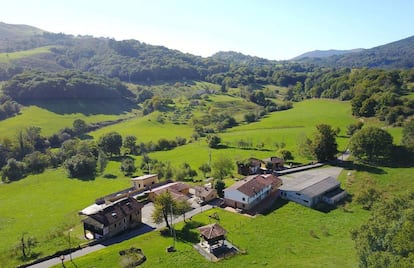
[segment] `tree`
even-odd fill
[[[384,200],[377,202],[372,211],[370,218],[359,228],[351,232],[352,238],[355,242],[357,253],[361,267],[414,267],[414,245],[413,241],[414,235],[414,192],[402,197],[392,199],[388,201]]]
[[[176,202],[176,213],[183,216],[184,223],[186,220],[185,216],[186,214],[186,213],[192,210],[191,204],[185,200],[181,200],[181,201]]]
[[[38,151],[36,151],[32,153],[25,156],[23,160],[27,168],[28,172],[37,173],[42,173],[47,166],[49,165],[49,160],[51,159],[48,159],[47,155],[44,154]]]
[[[35,237],[31,236],[26,236],[26,233],[23,233],[16,247],[16,249],[20,250],[22,255],[22,258],[25,260],[31,258],[32,258],[32,249],[38,245],[38,241]]]
[[[83,177],[92,176],[95,174],[96,166],[96,161],[95,157],[81,154],[77,154],[68,159],[64,162],[64,166],[66,169],[68,173],[69,177]]]
[[[209,147],[212,148],[218,148],[218,146],[221,142],[221,138],[219,136],[215,135],[208,135],[207,138],[207,142]]]
[[[73,121],[73,131],[74,131],[76,135],[81,135],[87,132],[88,130],[88,125],[84,120],[80,119],[77,119]]]
[[[224,179],[227,175],[231,174],[232,171],[234,167],[234,163],[233,162],[230,158],[226,157],[221,157],[212,163],[212,168],[213,174],[212,174],[214,178],[219,179]]]
[[[318,132],[316,133],[314,141],[312,143],[312,147],[313,153],[319,162],[329,161],[335,159],[335,156],[338,151],[337,148],[336,138],[336,133],[334,129],[330,126],[325,124],[321,124],[316,126]]]
[[[216,190],[219,197],[223,198],[224,196],[224,191],[223,191],[225,188],[225,184],[223,180],[219,179],[220,180],[217,180],[214,186],[214,187]]]
[[[99,172],[99,173],[103,173],[105,169],[108,162],[108,160],[105,154],[106,153],[104,153],[100,150],[98,154],[97,163],[97,168]]]
[[[120,155],[120,149],[122,145],[122,137],[119,133],[115,132],[110,132],[100,137],[98,144],[106,154],[108,154],[112,157],[113,154],[118,155]]]
[[[406,148],[412,152],[414,152],[414,119],[411,119],[410,121],[406,123],[403,129],[403,132],[402,143]]]
[[[206,177],[206,174],[210,172],[211,172],[211,168],[209,164],[205,163],[203,163],[199,168],[199,169],[203,174],[204,177]]]
[[[134,165],[134,160],[130,158],[127,158],[123,160],[121,166],[121,171],[125,174],[123,175],[129,176],[133,174],[136,170],[135,163]]]
[[[354,156],[362,160],[374,161],[378,161],[382,159],[388,159],[392,153],[393,143],[393,139],[391,135],[386,131],[382,129],[375,127],[367,127],[360,130],[354,134],[350,141],[349,147]]]
[[[310,158],[312,157],[312,141],[303,133],[302,133],[298,136],[297,143],[297,147],[299,155],[303,157]]]
[[[129,150],[129,154],[137,154],[137,143],[136,145],[137,140],[136,136],[130,135],[126,135],[124,139],[123,146],[124,148]]]
[[[188,202],[186,201],[181,201],[179,202],[174,200],[170,192],[166,191],[156,197],[154,204],[154,209],[152,214],[152,218],[155,222],[159,224],[164,220],[167,228],[171,230],[170,222],[169,221],[169,217],[176,215],[182,215],[188,206],[185,204],[180,204],[180,202]]]
[[[24,163],[16,160],[17,159],[12,158],[8,159],[7,163],[2,169],[2,180],[5,182],[15,181],[20,179],[24,177],[25,175],[25,170],[26,168]]]
[[[360,121],[356,122],[358,123],[348,125],[347,128],[347,133],[345,133],[349,136],[352,136],[355,132],[359,130],[363,127],[363,123]]]
[[[286,161],[289,160],[293,160],[294,158],[292,154],[289,150],[283,149],[284,150],[280,150],[279,153],[282,159]]]

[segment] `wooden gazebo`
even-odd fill
[[[216,223],[212,224],[211,224],[204,226],[198,228],[198,229],[200,233],[200,237],[202,238],[201,244],[207,244],[208,247],[210,251],[211,252],[213,248],[224,246],[224,245],[226,230]]]

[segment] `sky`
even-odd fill
[[[245,54],[275,60],[283,60],[292,58],[306,52],[316,50],[339,49],[370,48],[402,39],[414,35],[414,1],[410,0],[230,0],[67,0],[3,0],[0,6],[0,21],[12,24],[26,24],[51,32],[78,35],[91,35],[97,37],[109,37],[117,40],[134,39],[153,45],[160,45],[184,52],[206,57],[220,51],[236,51]]]

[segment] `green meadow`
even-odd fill
[[[290,203],[266,215],[253,219],[219,210],[220,222],[229,232],[229,239],[248,253],[214,264],[223,267],[235,267],[244,262],[247,266],[321,267],[356,267],[357,263],[349,231],[361,224],[368,214],[357,205],[350,203],[329,213],[323,213]],[[68,246],[68,229],[74,228],[72,235],[73,243],[83,243],[83,231],[77,212],[92,203],[99,197],[130,186],[130,180],[120,173],[120,162],[110,160],[104,174],[114,174],[114,180],[99,176],[92,180],[69,179],[62,168],[48,170],[42,174],[31,175],[19,181],[8,184],[0,184],[0,236],[2,240],[0,247],[0,263],[6,267],[15,266],[21,262],[17,257],[11,256],[11,250],[24,232],[36,237],[40,242],[35,252],[40,253],[39,257],[51,254]],[[189,143],[169,151],[153,152],[148,156],[161,161],[169,161],[174,168],[185,162],[198,171],[200,165],[223,157],[229,157],[235,161],[250,157],[265,158],[278,153],[275,143],[286,143],[286,149],[293,151],[296,161],[308,161],[297,156],[297,138],[304,135],[311,137],[315,131],[315,124],[325,123],[341,129],[338,141],[341,150],[345,149],[348,141],[345,136],[346,126],[357,121],[350,114],[350,103],[330,100],[308,100],[295,104],[293,109],[269,114],[256,123],[239,125],[220,134],[224,148],[210,150],[204,138]],[[74,119],[80,118],[90,123],[117,119],[122,116],[128,120],[88,133],[95,139],[110,131],[117,131],[122,135],[136,135],[139,142],[156,141],[161,138],[173,139],[178,136],[189,139],[193,131],[192,127],[184,124],[174,124],[168,121],[163,123],[157,122],[157,113],[142,117],[133,116],[130,108],[114,109],[110,112],[103,113],[99,105],[94,106],[94,112],[87,113],[78,108],[86,104],[71,104],[66,107],[53,102],[41,107],[32,105],[23,109],[21,114],[0,122],[3,137],[13,136],[19,128],[33,125],[41,127],[43,135],[49,135],[64,127],[71,126]],[[133,246],[142,248],[149,260],[142,267],[187,267],[195,264],[199,267],[213,267],[194,250],[190,242],[178,241],[178,253],[165,254],[165,247],[171,244],[171,238],[163,238],[155,231],[110,247],[76,260],[77,267],[117,267],[119,262],[118,251]],[[343,172],[340,178],[345,188],[352,194],[356,194],[367,185],[375,185],[389,197],[414,188],[412,180],[414,173],[412,168],[375,167]],[[225,96],[218,96],[214,101],[230,110],[230,102],[241,101]],[[239,148],[236,143],[241,139],[252,141],[253,148]],[[390,128],[396,144],[400,142],[401,128]],[[192,219],[203,223],[209,223],[209,211]],[[136,166],[142,157],[136,157]],[[263,143],[262,147],[256,147],[258,143]],[[231,178],[225,184],[233,183]],[[67,263],[65,267],[71,267],[71,263]]]
[[[7,63],[13,60],[15,60],[28,57],[39,54],[50,53],[50,48],[54,47],[52,46],[46,46],[44,47],[40,47],[28,50],[19,51],[15,52],[4,53],[0,53],[0,63]]]
[[[105,102],[98,102],[94,101],[93,103],[85,102],[51,102],[46,103],[41,103],[41,106],[37,105],[32,105],[23,107],[20,114],[0,121],[1,137],[14,137],[18,131],[30,126],[36,126],[41,128],[42,130],[41,134],[45,136],[51,135],[66,127],[72,127],[73,121],[77,119],[81,119],[88,123],[93,123],[105,121],[116,120],[125,117],[129,117],[128,112],[107,112],[116,107]]]

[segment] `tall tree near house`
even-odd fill
[[[154,221],[159,224],[164,220],[168,229],[171,230],[171,226],[169,220],[170,216],[182,215],[189,210],[189,205],[180,202],[188,202],[186,201],[175,201],[172,197],[171,192],[166,191],[158,195],[154,203],[154,210],[151,216]]]
[[[212,162],[212,174],[215,179],[223,179],[227,176],[230,175],[234,167],[234,163],[233,162],[230,158],[226,157],[221,157]]]
[[[214,186],[214,187],[216,190],[219,197],[224,197],[224,194],[225,184],[223,180],[217,180]]]
[[[313,140],[312,145],[313,153],[319,162],[329,161],[335,159],[335,156],[338,152],[337,148],[338,146],[336,142],[336,133],[334,129],[329,125],[325,124],[321,124],[316,126],[317,130],[314,141]]]
[[[182,201],[178,201],[176,204],[176,213],[182,215],[183,217],[184,223],[186,220],[186,213],[190,211],[192,208],[189,202],[188,202],[184,200]]]

